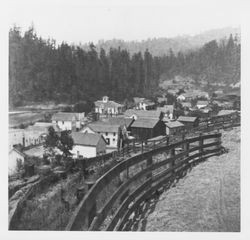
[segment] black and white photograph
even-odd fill
[[[6,52],[6,86],[5,90],[7,125],[2,125],[7,134],[1,138],[6,155],[2,160],[6,163],[3,167],[6,197],[6,239],[29,236],[34,238],[45,231],[48,238],[56,232],[65,239],[75,234],[82,239],[91,237],[91,232],[95,232],[99,240],[104,232],[109,232],[109,236],[117,238],[111,232],[127,233],[150,232],[150,238],[157,238],[155,234],[161,233],[161,239],[173,238],[177,235],[167,235],[184,233],[183,239],[197,239],[188,234],[199,233],[199,239],[209,237],[213,239],[248,239],[247,226],[246,192],[248,181],[241,177],[250,167],[242,150],[242,135],[248,131],[242,129],[244,105],[241,92],[247,92],[241,71],[248,48],[244,47],[244,32],[246,28],[246,12],[250,13],[247,1],[198,1],[194,0],[158,1],[84,1],[73,0],[15,1],[8,1],[5,26]]]

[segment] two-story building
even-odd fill
[[[62,131],[67,130],[75,131],[81,129],[83,122],[84,124],[85,113],[64,112],[57,112],[59,113],[55,113],[52,117],[52,123],[55,123]]]
[[[136,98],[138,97],[134,98],[135,106],[136,109],[139,110],[152,110],[156,108],[156,104],[152,101],[148,99],[142,98]]]
[[[92,133],[72,132],[71,135],[73,139],[74,143],[73,149],[71,151],[72,155],[73,153],[73,158],[78,158],[81,156],[85,158],[89,158],[94,157],[105,154],[106,152],[106,142],[102,135],[94,133],[93,133]]]
[[[94,133],[101,134],[104,138],[106,142],[106,149],[107,153],[114,151],[122,147],[122,133],[121,128],[119,124],[114,124],[107,122],[98,121],[89,124],[81,130],[81,132],[86,133]]]
[[[104,96],[102,100],[95,101],[95,113],[97,113],[101,115],[115,115],[122,114],[122,113],[124,110],[124,105],[118,103],[114,101],[109,100],[109,98],[108,96]]]

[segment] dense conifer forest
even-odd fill
[[[14,26],[9,30],[9,101],[10,107],[14,107],[23,105],[29,102],[42,102],[51,101],[67,103],[75,103],[82,100],[94,101],[104,95],[108,95],[113,99],[121,102],[136,96],[143,96],[152,97],[158,88],[159,82],[163,79],[170,79],[177,75],[192,77],[198,84],[199,81],[233,83],[240,81],[240,42],[237,36],[232,34],[226,39],[219,41],[213,40],[206,43],[200,48],[176,53],[170,48],[167,54],[159,56],[152,55],[148,48],[143,52],[130,53],[129,50],[123,49],[119,47],[115,48],[110,48],[108,52],[102,48],[97,50],[94,44],[90,44],[88,49],[85,49],[80,46],[70,45],[65,42],[58,45],[53,39],[44,39],[36,35],[35,29],[31,27],[23,33],[18,27]]]

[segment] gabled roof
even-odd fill
[[[114,101],[103,102],[102,100],[97,100],[99,101],[95,101],[95,106],[97,107],[110,108],[119,107],[123,107],[124,105],[117,103]]]
[[[197,119],[197,117],[184,116],[180,116],[177,120],[183,122],[195,122]]]
[[[164,124],[169,128],[185,127],[184,126],[184,124],[180,123],[182,122],[176,121],[171,121],[173,122],[168,122]]]
[[[57,112],[59,113],[55,113],[52,117],[52,121],[70,121],[75,120],[79,121],[80,119],[80,114],[82,113],[68,112]]]
[[[27,156],[25,154],[14,147],[9,151],[9,155],[10,154],[14,151],[20,155],[24,157]]]
[[[131,125],[134,120],[132,118],[118,117],[109,117],[111,118],[103,119],[102,122],[113,125],[118,125],[128,127]]]
[[[93,146],[97,146],[100,140],[103,139],[105,143],[105,141],[101,135],[99,134],[91,133],[73,132],[72,131],[71,135],[74,141],[74,145],[78,145]]]
[[[141,118],[136,120],[135,120],[131,126],[131,128],[154,128],[155,126],[159,121],[159,119],[145,118]]]
[[[134,115],[138,116],[138,118],[152,118],[159,119],[161,114],[161,111],[153,110],[139,110],[129,109],[125,111],[124,115],[130,117]]]
[[[107,122],[103,122],[99,121],[97,122],[91,123],[87,125],[89,128],[95,132],[99,132],[102,133],[107,132],[118,133],[120,126],[121,125],[115,124],[111,124]]]
[[[217,115],[220,116],[226,115],[238,112],[235,110],[220,110]]]

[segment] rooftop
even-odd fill
[[[195,122],[197,119],[197,117],[184,116],[180,116],[177,120],[183,122],[181,121],[186,122]]]
[[[69,112],[57,112],[59,113],[55,113],[52,117],[52,121],[70,121],[75,120],[79,121],[80,119],[81,113]]]
[[[118,125],[128,127],[131,125],[134,120],[130,118],[120,117],[109,117],[111,118],[106,118],[101,121],[100,123],[104,123],[114,125]]]
[[[77,132],[72,132],[71,135],[74,141],[74,144],[77,145],[93,146],[97,146],[98,143],[102,137],[102,136],[98,134]]]
[[[108,122],[96,121],[98,122],[94,122],[87,125],[90,128],[95,132],[101,132],[99,133],[108,132],[113,132],[117,133],[119,131],[120,125],[118,124],[112,124]]]
[[[128,117],[133,117],[131,116],[135,115],[139,118],[152,118],[159,119],[161,115],[161,111],[155,110],[139,110],[129,109],[125,111],[124,115]]]
[[[173,121],[171,122],[171,121],[164,124],[169,128],[173,128],[182,127],[185,125],[180,122],[178,121]]]
[[[131,126],[131,127],[144,128],[154,128],[154,126],[158,123],[159,119],[145,118],[142,118],[135,120]]]
[[[222,110],[220,111],[219,111],[217,115],[220,116],[226,115],[238,112],[235,110]]]
[[[110,101],[104,102],[101,100],[97,100],[99,101],[95,101],[95,105],[96,107],[107,108],[121,107],[125,106],[124,105],[117,103],[114,101]]]

